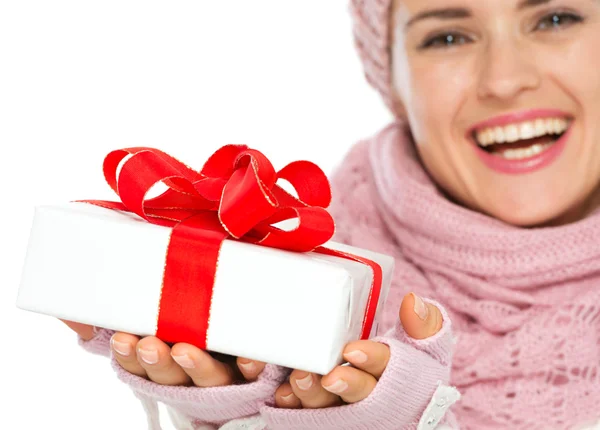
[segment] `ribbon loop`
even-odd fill
[[[317,206],[322,208],[326,208],[330,205],[331,199],[331,190],[329,182],[325,174],[316,164],[306,161],[297,161],[289,164],[278,172],[278,177],[287,181],[293,186],[297,193],[299,200],[309,206]]]
[[[273,223],[287,220],[296,219],[298,225],[293,230],[284,230],[268,225],[264,229],[256,228],[263,234],[264,238],[259,243],[262,245],[277,248],[284,248],[291,251],[300,252],[308,252],[313,250],[331,238],[331,231],[335,228],[333,221],[330,215],[325,209],[317,207],[312,207],[296,208],[288,207],[276,214],[277,218],[270,219]]]
[[[185,192],[194,192],[193,187],[187,186],[181,171],[154,153],[150,151],[140,151],[134,155],[124,163],[120,173],[118,185],[118,194],[125,205],[133,212],[137,214],[141,217],[147,219],[144,209],[144,200],[147,194],[153,186],[162,181],[171,179],[173,184],[178,184],[178,188]],[[121,188],[121,184],[126,185]]]
[[[200,172],[204,176],[212,178],[219,178],[226,179],[231,176],[235,168],[235,162],[240,153],[247,149],[248,147],[244,145],[225,145],[212,154],[210,158],[206,162]]]
[[[235,164],[237,168],[245,168],[250,165],[254,173],[263,187],[270,190],[275,184],[277,180],[277,173],[271,163],[260,151],[249,149],[242,152],[238,157]]]
[[[238,238],[243,236],[260,223],[275,213],[278,209],[276,200],[269,189],[265,187],[258,176],[255,166],[250,164],[243,168],[238,168],[225,186],[219,210],[219,217],[222,223],[227,230],[233,237]]]

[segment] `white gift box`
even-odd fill
[[[257,360],[325,375],[342,362],[342,350],[347,343],[360,337],[365,310],[372,280],[372,272],[368,266],[354,261],[315,253],[295,253],[226,239],[222,246],[215,280],[207,342],[207,350]],[[64,319],[144,336],[155,335],[166,251],[170,236],[170,228],[151,224],[132,213],[111,210],[84,203],[67,204],[36,207],[17,303],[19,308]],[[383,268],[383,280],[377,315],[381,315],[392,277],[393,261],[391,257],[329,241],[326,246],[371,259]],[[376,335],[377,318],[370,336]]]

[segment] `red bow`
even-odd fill
[[[199,173],[160,150],[142,147],[117,150],[106,155],[103,167],[105,178],[112,189],[119,195],[121,202],[94,200],[83,201],[107,208],[132,212],[152,223],[173,228],[167,253],[156,336],[167,342],[187,342],[204,349],[210,316],[210,306],[219,251],[223,240],[230,238],[297,252],[314,251],[360,261],[374,269],[374,286],[363,326],[363,338],[369,335],[378,300],[381,283],[381,268],[373,261],[319,247],[331,238],[334,232],[333,219],[325,209],[331,201],[330,185],[325,175],[319,167],[307,161],[297,161],[276,172],[268,159],[260,152],[241,145],[227,145],[215,152]],[[149,190],[160,181],[169,187],[166,192],[146,201]],[[297,218],[298,226],[290,231],[277,228],[272,224]],[[277,184],[278,179],[286,180],[295,188],[298,197],[293,197]],[[117,169],[122,162],[122,166],[117,179]]]
[[[329,213],[325,209],[331,201],[330,185],[325,175],[319,167],[307,161],[297,161],[276,172],[268,159],[260,152],[241,145],[227,145],[215,152],[198,173],[169,155],[159,150],[150,148],[127,148],[109,153],[104,162],[104,174],[108,183],[121,199],[122,203],[99,201],[89,201],[106,207],[134,212],[151,223],[170,226],[196,215],[211,215],[213,227],[220,223],[223,232],[234,238],[260,242],[261,245],[301,252],[312,250],[333,237],[334,223]],[[148,201],[144,200],[149,190],[160,181],[170,187],[165,193]],[[284,231],[271,225],[291,218],[298,218],[298,227],[291,231]],[[293,197],[276,184],[278,179],[286,180],[295,188],[299,198]],[[116,174],[119,165],[128,155],[132,156],[123,164],[118,180]]]

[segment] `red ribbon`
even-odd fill
[[[268,159],[260,152],[241,145],[227,145],[215,152],[199,173],[169,155],[157,149],[141,147],[116,150],[106,156],[103,167],[106,180],[122,202],[95,200],[80,201],[107,208],[135,213],[150,223],[173,227],[166,257],[156,336],[167,342],[186,342],[205,349],[215,275],[221,244],[226,239],[234,239],[295,252],[311,251],[358,261],[372,268],[374,276],[363,323],[361,338],[368,338],[374,320],[382,282],[381,267],[373,261],[357,256],[321,247],[334,234],[334,222],[326,209],[331,199],[330,185],[325,175],[319,167],[307,161],[296,161],[276,172]],[[157,197],[146,200],[146,196],[152,187],[160,182],[168,186],[167,191]],[[282,230],[272,225],[290,219],[297,219],[298,226],[292,230]],[[296,190],[298,198],[289,194],[276,183],[279,179],[287,180]],[[117,178],[118,167],[122,164],[121,170]]]

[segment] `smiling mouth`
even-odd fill
[[[530,121],[522,121],[495,127],[484,127],[473,131],[472,137],[479,147],[490,154],[509,160],[519,160],[533,157],[549,149],[570,127],[572,120],[565,117],[552,117],[550,118],[540,118]]]

